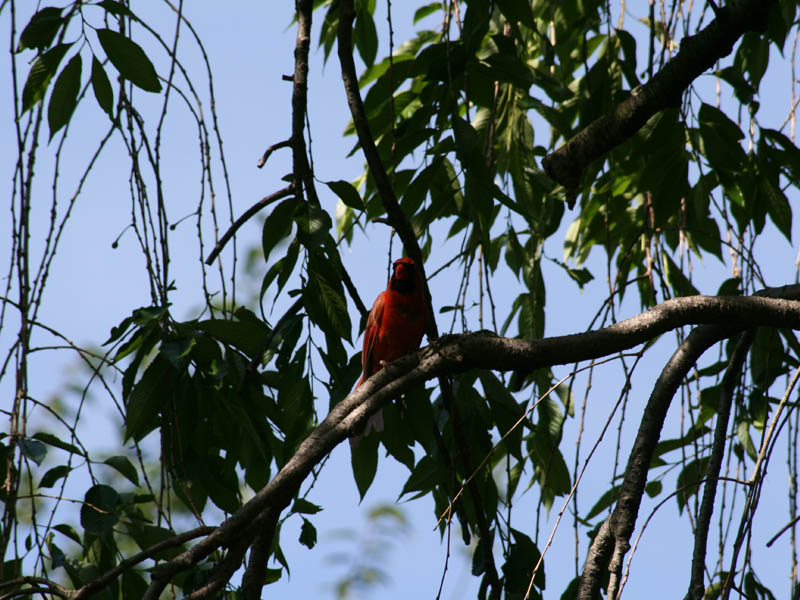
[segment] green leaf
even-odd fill
[[[676,497],[678,504],[679,512],[682,512],[689,500],[693,495],[697,494],[700,488],[700,483],[705,477],[708,469],[709,457],[703,457],[687,464],[678,476],[676,485],[677,491]]]
[[[29,459],[34,461],[37,465],[41,465],[43,460],[47,453],[47,448],[42,442],[28,438],[22,438],[18,442],[22,455]]]
[[[463,37],[466,53],[470,54],[474,53],[481,46],[483,39],[489,28],[490,10],[490,5],[489,0],[474,0],[468,3],[463,28]]]
[[[748,455],[753,460],[757,460],[757,452],[750,434],[749,427],[749,423],[745,421],[740,421],[737,426],[737,437]]]
[[[52,468],[47,471],[42,478],[39,485],[40,488],[48,488],[53,487],[58,480],[67,476],[70,471],[69,467],[65,465],[61,465]]]
[[[128,524],[128,530],[138,547],[142,550],[148,549],[152,546],[175,536],[175,532],[173,530],[163,527],[151,525],[134,520]],[[182,551],[181,546],[173,546],[173,547],[162,550],[153,555],[153,558],[160,560],[167,560],[174,557]]]
[[[549,259],[563,269],[569,277],[577,283],[580,290],[583,290],[584,286],[585,285],[594,279],[594,277],[590,271],[584,267],[576,269],[556,259]]]
[[[29,73],[24,86],[22,96],[22,112],[23,114],[41,100],[44,96],[50,81],[55,74],[62,59],[72,44],[69,43],[65,44],[59,44],[37,58]]]
[[[316,545],[317,539],[317,531],[311,522],[304,518],[303,519],[299,541],[300,543],[311,549]]]
[[[293,216],[295,209],[298,205],[298,200],[293,197],[284,200],[275,207],[265,220],[262,229],[262,249],[264,257],[264,261],[268,262],[270,254],[277,244],[291,234],[291,228],[293,221]]]
[[[109,13],[119,16],[124,16],[132,19],[138,21],[138,17],[126,6],[120,2],[112,0],[103,0],[96,4],[101,7]]]
[[[46,7],[36,12],[20,34],[18,47],[17,51],[19,52],[27,48],[34,48],[40,51],[49,46],[55,38],[64,21],[61,16],[63,9],[55,7]]]
[[[121,592],[122,590],[121,598],[141,598],[145,595],[148,585],[145,579],[137,570],[131,569],[126,569],[122,574],[121,581],[122,581]]]
[[[507,562],[502,566],[505,578],[507,597],[523,597],[527,590],[534,568],[541,556],[539,549],[533,541],[524,533],[512,528],[511,531],[514,542],[509,546]],[[542,563],[537,571],[533,581],[534,585],[543,591],[545,587],[545,574],[544,563]]]
[[[350,342],[352,329],[341,279],[334,268],[324,256],[319,256],[315,253],[310,255],[307,272],[309,280],[303,290],[303,301],[310,318],[327,333],[333,333]]]
[[[708,104],[703,104],[698,113],[699,129],[703,144],[702,151],[714,167],[732,172],[738,171],[745,160],[745,154],[739,142],[745,137],[739,126],[720,110]]]
[[[112,456],[103,461],[103,463],[113,468],[134,484],[138,486],[139,484],[138,472],[134,466],[126,456]]]
[[[67,561],[65,553],[49,538],[47,541],[48,549],[50,553],[51,559],[51,568],[55,569],[66,565]]]
[[[234,321],[222,319],[212,319],[198,322],[197,327],[225,344],[238,349],[245,353],[248,357],[254,358],[262,348],[271,330],[261,321],[255,318],[246,322]]]
[[[377,53],[378,41],[375,25],[371,14],[365,10],[360,10],[357,14],[353,36],[354,43],[362,59],[367,67],[371,66],[374,62]]]
[[[524,423],[517,424],[524,412],[505,386],[492,371],[481,371],[479,376],[486,398],[492,418],[500,435],[504,437],[516,424],[516,429],[509,435],[505,443],[509,453],[513,454],[518,460],[522,460],[521,449],[521,442]]]
[[[416,10],[413,19],[413,24],[415,25],[421,20],[425,18],[430,15],[442,10],[442,6],[440,2],[434,2],[429,4],[428,4],[421,7]]]
[[[59,437],[47,432],[38,432],[30,436],[33,438],[51,446],[56,447],[77,455],[84,456],[84,452],[76,446],[70,443],[62,441]]]
[[[351,446],[351,465],[354,477],[361,501],[362,501],[374,479],[377,470],[378,458],[378,436],[373,433],[362,437],[357,446]]]
[[[408,493],[418,491],[424,494],[432,490],[436,486],[447,480],[447,473],[441,462],[428,455],[421,458],[406,482],[400,495],[404,495]]]
[[[654,480],[648,482],[645,487],[645,491],[649,497],[653,498],[657,496],[661,493],[663,488],[663,484],[658,480]]]
[[[282,569],[267,568],[265,571],[265,578],[264,582],[266,586],[267,585],[273,583],[277,581],[281,578],[282,574]]]
[[[113,118],[113,93],[111,85],[107,75],[102,65],[98,59],[93,56],[92,64],[91,83],[95,97],[102,110],[104,110],[109,116]]]
[[[110,29],[98,29],[97,34],[101,45],[112,63],[123,78],[127,79],[140,88],[146,91],[157,93],[161,91],[162,87],[153,65],[141,47],[124,35]]]
[[[127,402],[126,409],[125,439],[139,441],[156,427],[159,413],[162,406],[166,406],[168,401],[171,387],[168,380],[174,375],[174,370],[166,359],[158,355],[145,371],[141,378],[135,385]]]
[[[48,107],[48,121],[50,132],[50,139],[52,139],[56,132],[68,123],[77,104],[82,68],[81,54],[76,54],[66,65],[56,80],[50,99]]]
[[[86,492],[80,513],[80,522],[86,531],[101,536],[110,532],[119,519],[118,510],[120,499],[119,495],[112,487],[100,484],[92,487]]]
[[[791,243],[792,220],[793,216],[791,207],[789,201],[782,190],[769,177],[758,177],[758,184],[760,188],[761,195],[766,198],[767,212],[773,222],[778,229],[787,239]]]
[[[298,205],[294,215],[295,221],[298,227],[298,238],[303,245],[311,250],[315,250],[327,240],[332,224],[331,216],[323,209],[319,206],[307,203]]]
[[[364,206],[361,198],[356,188],[349,182],[342,180],[335,181],[326,182],[326,183],[330,190],[336,194],[342,201],[345,205],[356,210],[364,210]]]
[[[681,270],[668,255],[666,252],[662,252],[662,260],[665,277],[667,282],[677,296],[684,296],[699,295],[699,292],[691,283]]]
[[[617,485],[603,493],[583,519],[588,521],[603,512],[617,501],[621,487]]]
[[[291,512],[295,513],[310,514],[315,514],[323,510],[322,507],[312,503],[309,501],[302,498],[297,498],[292,507]]]
[[[67,524],[58,524],[53,527],[53,529],[61,533],[80,545],[82,544],[81,538],[74,529],[73,527]]]
[[[498,0],[497,3],[504,16],[511,22],[516,23],[518,22],[531,29],[535,29],[536,27],[530,2],[526,1],[512,0]]]

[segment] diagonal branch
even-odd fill
[[[542,166],[549,177],[573,192],[579,187],[582,172],[590,163],[606,154],[632,136],[656,113],[666,108],[679,105],[682,94],[697,77],[713,66],[716,61],[730,54],[735,43],[746,31],[766,31],[768,9],[776,0],[740,0],[719,8],[713,21],[697,34],[683,38],[679,52],[661,70],[646,83],[633,89],[630,96],[616,106],[612,113],[601,116],[575,135],[563,145],[543,159]]]
[[[156,569],[144,599],[155,600],[173,576],[201,561],[218,548],[231,545],[246,531],[259,531],[268,525],[272,517],[286,507],[312,469],[338,444],[365,424],[370,415],[415,385],[441,375],[463,372],[474,368],[527,371],[605,356],[636,346],[675,328],[690,324],[736,325],[741,328],[764,326],[800,329],[800,288],[800,284],[764,291],[763,295],[782,296],[793,300],[762,297],[712,297],[700,296],[672,299],[642,314],[600,330],[533,341],[507,338],[481,333],[445,336],[433,344],[388,365],[333,408],[328,415],[302,443],[296,452],[269,483],[203,540]]]
[[[292,194],[295,190],[294,185],[292,184],[263,198],[252,206],[239,217],[225,233],[213,249],[209,254],[205,262],[210,266],[228,242],[243,224],[268,205],[276,201]]]
[[[712,310],[714,305],[730,316],[720,320],[710,313],[714,320],[692,320],[705,325],[694,329],[675,352],[661,373],[655,384],[642,418],[626,469],[618,500],[614,510],[594,540],[587,555],[577,598],[589,600],[599,593],[605,570],[610,574],[607,597],[616,599],[621,575],[624,557],[630,546],[629,540],[634,529],[652,458],[670,404],[679,386],[701,355],[711,346],[746,329],[763,323],[756,323],[738,310],[748,304],[759,306],[797,305],[797,302],[766,298],[784,292],[795,298],[796,286],[787,286],[779,290],[771,289],[761,291],[760,296],[735,298],[695,296],[676,300],[685,301],[688,312]],[[671,312],[675,306],[672,299],[653,309]],[[797,327],[781,317],[770,325],[775,327]],[[652,310],[633,319],[639,319],[648,315],[655,316]],[[630,320],[617,324],[622,326]]]

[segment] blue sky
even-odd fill
[[[277,151],[262,170],[255,165],[266,147],[289,136],[291,85],[280,78],[293,70],[294,29],[291,2],[238,3],[221,10],[218,5],[191,4],[188,15],[204,42],[213,69],[216,104],[230,178],[234,216],[285,184],[280,179],[292,169],[287,150]],[[129,167],[122,143],[113,139],[76,203],[53,266],[39,318],[78,344],[97,346],[107,338],[109,330],[137,307],[150,304],[142,255],[130,230]],[[394,502],[407,476],[406,470],[382,457],[375,483],[361,504],[350,473],[349,450],[344,444],[334,451],[308,499],[325,507],[312,520],[320,535],[318,546],[310,551],[294,542],[299,534],[299,519],[288,520],[281,538],[293,572],[268,591],[299,596],[318,595],[343,572],[328,560],[340,550],[356,551],[357,546],[340,540],[335,531],[348,527],[364,540],[376,534],[366,527],[364,513],[377,504]],[[314,164],[323,206],[333,214],[337,200],[321,182],[358,177],[364,168],[361,156],[347,157],[354,138],[341,139],[348,117],[335,51],[325,66],[314,27],[308,104]],[[374,589],[374,598],[435,597],[445,564],[446,547],[439,538],[430,501],[423,499],[401,504],[411,526],[409,537],[396,536],[385,567],[390,576],[388,587]],[[684,593],[688,582],[692,532],[685,516],[678,521],[674,500],[656,512],[634,557],[626,595],[634,599],[657,588],[665,598]],[[200,198],[197,132],[186,109],[173,97],[163,144],[167,209],[173,224],[194,211]],[[589,266],[598,277],[581,293],[559,268],[547,264],[548,336],[584,330],[606,291],[603,258],[593,255]],[[776,493],[764,496],[755,536],[756,562],[780,592],[789,568],[785,540],[766,550],[762,544],[786,523],[785,467],[776,460],[770,473]],[[178,291],[172,295],[174,316],[193,319],[203,307],[195,221],[187,218],[171,232],[172,268]],[[77,109],[61,163],[59,207],[62,211],[81,172],[109,124],[90,94]],[[341,255],[368,307],[383,285],[389,243],[387,227],[372,224]],[[31,394],[44,401],[73,402],[77,396],[63,387],[67,381],[85,382],[85,372],[76,371],[76,356],[68,351],[43,350],[33,355]],[[653,381],[675,346],[674,336],[664,336],[638,369],[620,435],[623,464]],[[121,438],[119,415],[99,387],[87,401],[81,433],[99,456],[115,450]],[[598,367],[585,421],[582,461],[598,436],[620,387],[618,368]],[[574,533],[567,513],[545,558],[548,580],[546,597],[558,597],[574,573]],[[593,459],[579,493],[579,504],[584,515],[608,484],[615,451],[617,419]],[[773,231],[759,250],[769,285],[794,282],[796,251]],[[469,575],[469,560],[458,535],[454,532],[443,598],[474,596],[478,581]],[[760,116],[781,122],[788,111],[788,64],[771,66]],[[58,138],[43,151],[37,171],[34,247],[42,248],[35,234],[41,234],[50,210],[52,157]],[[712,258],[705,265],[695,261],[695,286],[712,295],[731,269]],[[515,503],[515,526],[532,534],[535,529],[537,490],[535,485]],[[451,269],[431,281],[435,308],[451,304],[459,272]],[[180,40],[185,64],[204,88],[204,72],[196,47],[185,30]],[[154,3],[133,8],[168,35],[174,21],[163,5]],[[410,36],[410,3],[394,2],[393,23],[397,45]],[[514,278],[498,278],[495,289],[500,323],[516,291]],[[239,231],[239,250],[260,244],[260,223],[256,218]],[[543,547],[564,499],[557,499],[549,519],[543,513],[538,547]],[[427,271],[433,271],[450,258],[453,245],[444,243],[433,250]],[[11,144],[2,144],[0,154],[6,181],[11,181],[15,155]],[[664,437],[675,437],[682,417],[676,401]],[[11,93],[0,94],[0,118],[11,124]],[[13,340],[14,327],[7,324],[0,333],[0,348],[4,353]],[[565,450],[577,436],[578,419],[569,420],[565,429]],[[215,172],[218,207],[228,204],[219,168]],[[150,110],[158,107],[159,99],[140,91],[134,99]],[[706,75],[698,87],[714,102],[714,80]],[[617,314],[621,318],[635,315],[639,307],[628,301]],[[574,394],[581,405],[586,375],[578,376]],[[545,125],[535,123],[538,144],[550,139]],[[386,30],[384,5],[375,16],[380,35]],[[562,258],[560,241],[547,245],[548,256]],[[0,380],[0,391],[8,398],[13,392],[12,380]],[[38,346],[52,345],[53,339],[39,331],[35,339]],[[0,39],[9,39],[7,12],[0,24]],[[276,303],[273,315],[279,315],[292,300],[284,297]],[[640,515],[640,525],[661,497],[645,506]],[[8,242],[0,245],[0,264],[7,264]],[[28,53],[18,63],[22,79],[27,72]],[[441,331],[449,328],[449,315],[438,317]],[[796,190],[790,191],[793,207],[798,206]],[[569,373],[567,368],[554,371],[559,378]],[[264,298],[268,312],[272,298]],[[202,110],[209,119],[207,101]],[[231,248],[222,255],[229,261]],[[121,235],[117,249],[111,245]]]

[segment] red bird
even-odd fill
[[[357,384],[356,389],[370,376],[381,370],[383,366],[419,348],[424,332],[427,313],[422,275],[413,260],[404,256],[393,263],[393,273],[386,289],[378,295],[369,314],[364,335],[362,358],[363,375]],[[379,431],[383,429],[382,413],[380,411],[370,418],[364,435],[373,428]],[[350,438],[352,445],[356,445],[362,436],[355,436]]]

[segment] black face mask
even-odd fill
[[[414,286],[414,282],[413,278],[404,279],[400,279],[393,276],[390,285],[391,289],[401,293],[407,293],[411,292]]]

